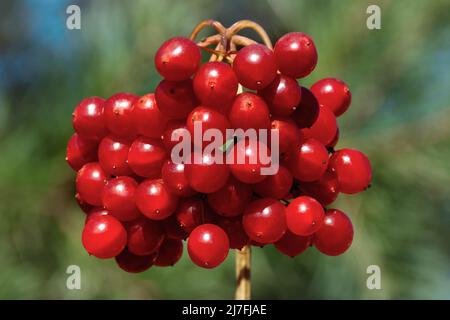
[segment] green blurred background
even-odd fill
[[[370,156],[374,171],[373,188],[353,197],[341,195],[335,205],[351,216],[355,226],[354,245],[341,257],[327,257],[312,249],[294,259],[282,256],[271,247],[253,249],[253,298],[285,299],[330,298],[335,299],[450,298],[450,1],[399,0],[395,1],[302,1],[298,0],[220,1],[192,0],[186,1],[19,1],[0,1],[0,298],[7,299],[171,299],[232,298],[234,287],[234,253],[218,269],[204,270],[192,265],[185,252],[182,261],[172,268],[153,268],[140,275],[127,274],[116,267],[114,261],[102,261],[88,256],[81,246],[81,234],[84,218],[74,199],[74,174],[65,162],[65,146],[72,132],[71,111],[82,98],[94,95],[107,97],[120,90],[141,94],[152,92],[160,79],[153,65],[153,55],[163,40],[176,35],[188,35],[196,23],[206,18],[214,18],[228,25],[240,19],[249,18],[263,24],[273,41],[288,31],[303,31],[313,36],[319,53],[319,62],[314,73],[300,82],[308,86],[320,78],[330,76],[342,78],[349,84],[353,94],[353,105],[339,121],[342,135],[338,147],[357,147]],[[66,268],[72,264],[80,266],[82,274],[81,290],[66,290]],[[66,8],[71,3],[81,7],[81,30],[67,30],[66,25]],[[368,4],[379,4],[382,14],[382,30],[367,30]],[[382,290],[368,290],[366,268],[373,264],[381,267]]]

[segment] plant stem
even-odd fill
[[[251,245],[246,245],[240,250],[236,250],[236,283],[235,300],[251,300]]]

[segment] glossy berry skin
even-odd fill
[[[300,103],[292,115],[292,119],[293,118],[297,124],[298,128],[310,128],[314,124],[317,119],[319,115],[319,103],[317,99],[312,92],[308,89],[302,86],[301,89],[301,99]]]
[[[127,93],[117,93],[106,100],[104,106],[104,111],[107,127],[111,133],[127,138],[134,138],[137,134],[137,124],[134,103],[139,97],[133,94]]]
[[[228,64],[221,62],[207,62],[200,67],[193,80],[193,86],[195,94],[199,99],[202,105],[214,108],[221,109],[231,104],[237,92],[238,86],[238,80],[232,68]]]
[[[322,176],[319,180],[311,182],[304,182],[300,184],[300,189],[303,194],[310,196],[314,198],[318,201],[324,206],[327,206],[332,203],[337,199],[340,189],[336,173],[331,171],[327,170]]]
[[[172,215],[167,218],[161,221],[161,223],[166,235],[166,239],[183,240],[184,240],[188,237],[188,233],[185,232],[180,225],[175,216],[176,215]]]
[[[110,215],[110,213],[107,209],[100,207],[92,207],[90,211],[87,214],[85,220],[85,225],[88,221],[88,220],[96,217],[106,215]]]
[[[102,215],[89,219],[84,227],[82,235],[82,242],[84,247],[89,254],[101,259],[105,259],[115,257],[124,249],[127,241],[127,235],[125,230],[121,223],[117,219],[110,215]]]
[[[185,165],[185,175],[191,187],[195,190],[202,193],[210,193],[215,192],[224,186],[228,179],[230,173],[229,169],[224,160],[222,164],[215,162],[213,157],[209,155],[203,155],[194,153],[193,157],[198,159],[198,164],[191,160],[191,163]]]
[[[208,107],[200,106],[192,111],[188,116],[186,122],[186,127],[189,131],[192,137],[194,137],[194,128],[195,124],[200,125],[201,123],[202,132],[205,132],[206,130],[215,129],[220,131],[222,139],[225,139],[226,135],[226,129],[231,128],[230,122],[228,121],[227,117],[218,111]],[[212,142],[202,138],[201,141],[193,141],[194,144],[205,147],[209,145]],[[211,140],[214,141],[214,139]]]
[[[168,155],[170,156],[173,148],[176,145],[181,141],[183,141],[186,131],[187,133],[186,121],[180,120],[173,120],[168,123],[164,132],[162,140]],[[175,138],[173,142],[172,140],[172,134]],[[179,137],[179,140],[176,139],[176,137]]]
[[[163,165],[161,172],[162,178],[169,191],[177,196],[182,197],[189,197],[194,195],[198,192],[191,188],[187,179],[185,175],[185,165],[173,163],[171,160],[167,160]]]
[[[233,177],[231,175],[230,177],[224,186],[216,192],[208,194],[208,202],[212,209],[218,214],[227,217],[231,217],[239,215],[243,212],[245,208],[252,198],[252,190],[250,186],[241,182]]]
[[[230,249],[242,249],[244,246],[249,244],[250,240],[243,227],[242,222],[242,216],[232,217],[234,218],[218,217],[217,225],[221,227],[226,233],[229,239],[230,243]]]
[[[352,194],[360,192],[366,189],[369,185],[372,179],[371,166],[370,162],[366,155],[359,151],[354,149],[342,149],[335,152],[330,159],[330,163],[329,166],[330,170],[335,172],[337,176],[341,193]]]
[[[286,218],[287,228],[293,233],[300,236],[308,236],[316,232],[320,229],[323,223],[324,214],[324,210],[322,206],[318,201],[313,198],[306,196],[301,196],[296,198],[290,203],[286,209]]]
[[[116,178],[109,180],[104,187],[102,195],[102,201],[103,205],[110,213],[112,215],[121,221],[130,221],[139,217],[140,213],[135,204],[135,191],[138,185],[133,178],[126,176],[121,176]]]
[[[299,236],[294,234],[288,230],[287,230],[283,237],[278,241],[274,245],[278,251],[285,255],[290,257],[294,257],[299,255],[304,252],[307,248],[311,246],[312,240],[312,236]]]
[[[268,198],[281,199],[287,195],[292,186],[293,182],[293,178],[291,174],[287,168],[283,166],[280,166],[278,172],[274,175],[270,175],[263,181],[252,186],[255,193],[262,197]]]
[[[240,49],[237,53],[233,63],[233,69],[235,72],[239,82],[245,87],[249,89],[256,90],[261,89],[269,85],[274,79],[276,77],[277,67],[274,54],[270,49],[263,45],[259,44],[253,44]]]
[[[98,143],[96,141],[83,138],[76,133],[75,132],[70,139],[67,145],[66,154],[66,160],[69,165],[74,171],[78,171],[81,167],[87,163],[97,161],[97,147]]]
[[[78,193],[76,193],[75,196],[75,198],[79,206],[82,210],[84,213],[89,214],[92,209],[95,208],[95,207],[91,205],[81,198],[80,194]]]
[[[163,143],[159,140],[142,136],[134,140],[128,152],[128,163],[133,172],[142,177],[152,178],[156,178],[160,176],[162,166],[165,161],[167,156]]]
[[[98,156],[100,165],[107,175],[119,176],[126,175],[131,175],[132,173],[127,161],[129,149],[132,143],[127,139],[112,135],[109,135],[102,139],[98,149]]]
[[[301,139],[313,138],[318,140],[325,145],[329,145],[334,139],[336,134],[337,128],[337,123],[336,118],[332,111],[328,108],[326,106],[320,105],[319,110],[319,114],[316,120],[310,128],[304,128],[300,130]]]
[[[91,97],[83,100],[78,104],[74,111],[72,120],[74,129],[79,135],[87,139],[99,140],[106,136],[108,132],[104,115],[103,104],[104,106],[105,99],[98,97]]]
[[[195,228],[190,235],[187,243],[188,253],[192,261],[198,266],[209,269],[214,268],[221,264],[226,259],[230,247],[229,244],[229,240],[224,230],[218,226],[213,224],[204,224]]]
[[[257,129],[270,129],[270,116],[268,106],[262,98],[255,94],[249,92],[245,92],[238,95],[235,99],[229,111],[228,117],[233,128],[246,130],[250,128]]]
[[[202,199],[198,197],[191,197],[193,198],[185,199],[181,200],[174,214],[178,223],[185,232],[189,234],[199,225],[208,222],[204,220],[208,215],[206,206]]]
[[[119,267],[123,270],[130,273],[138,273],[143,272],[147,270],[152,267],[157,257],[157,253],[156,252],[152,254],[144,256],[135,255],[125,248],[115,259]]]
[[[151,138],[160,139],[163,134],[167,124],[168,120],[160,111],[156,103],[155,95],[152,93],[144,95],[135,101],[135,109],[138,132],[141,135]]]
[[[330,256],[336,256],[342,254],[351,246],[354,232],[352,223],[349,217],[341,211],[336,209],[330,209],[326,211],[322,227],[314,234],[314,246],[321,252]]]
[[[76,189],[82,199],[86,202],[94,206],[102,206],[102,200],[101,198],[104,186],[107,181],[106,175],[98,163],[94,162],[85,164],[78,172],[76,179]]]
[[[334,139],[333,137],[333,139],[327,146],[327,147],[332,148],[334,148],[337,144],[339,140],[340,135],[340,131],[338,126]]]
[[[308,182],[318,180],[323,175],[327,168],[328,162],[328,152],[324,145],[317,140],[309,138],[292,150],[288,160],[290,170],[293,176],[298,180]]]
[[[193,89],[192,80],[188,79],[183,81],[176,82],[172,81],[164,80],[160,82],[155,91],[155,97],[158,107],[162,114],[171,119],[179,120],[187,118],[187,116],[195,107],[199,105],[199,101],[195,95]]]
[[[176,264],[182,256],[183,250],[183,244],[181,240],[165,239],[159,249],[157,258],[154,264],[161,267],[172,266]]]
[[[295,123],[291,118],[287,117],[272,117],[271,122],[271,129],[278,130],[279,136],[279,150],[280,154],[286,154],[290,152],[290,150],[300,142],[299,131]]]
[[[302,78],[308,75],[314,70],[318,60],[317,51],[313,41],[308,35],[298,32],[291,32],[293,33],[288,33],[281,37],[276,43],[274,49],[274,53],[278,67],[278,68],[282,74],[295,78]]]
[[[294,112],[301,100],[301,90],[296,80],[290,77],[283,75],[277,75],[275,79],[266,87],[263,89],[258,91],[258,94],[264,98],[268,105],[270,110],[270,114],[277,116],[289,116]]]
[[[336,118],[346,112],[349,107],[351,103],[351,93],[349,88],[347,84],[341,80],[333,78],[326,78],[318,81],[311,87],[311,90],[318,100],[319,104],[327,106],[335,114]]]
[[[130,252],[136,255],[148,255],[157,251],[162,243],[165,237],[165,233],[160,223],[156,221],[151,220],[141,216],[139,218],[127,223],[126,227],[128,238],[127,247]]]
[[[155,66],[160,75],[166,79],[172,81],[180,81],[188,79],[196,72],[200,65],[201,61],[201,53],[196,43],[187,38],[181,37],[175,37],[164,42],[158,50],[154,58]]]
[[[275,199],[269,198],[263,198],[250,203],[244,211],[243,220],[243,227],[250,239],[263,244],[267,244],[276,242],[283,236],[286,231],[286,222],[285,207],[280,202]]]
[[[138,208],[147,218],[155,220],[162,220],[170,216],[176,209],[178,202],[178,197],[169,192],[162,179],[157,179],[155,180],[146,180],[139,185],[136,191],[136,204]]]

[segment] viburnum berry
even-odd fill
[[[250,240],[242,225],[242,216],[237,216],[232,218],[224,217],[219,217],[217,221],[217,225],[219,225],[226,233],[229,239],[231,249],[242,249],[246,245],[248,245]]]
[[[172,160],[167,160],[163,165],[161,171],[161,175],[164,182],[170,192],[180,197],[189,197],[195,195],[197,192],[190,186],[188,181],[185,175],[185,165],[181,163],[177,164],[171,161]]]
[[[200,106],[196,108],[188,115],[186,123],[186,127],[189,131],[192,137],[194,137],[194,129],[196,124],[201,126],[202,132],[206,132],[207,130],[214,129],[220,132],[222,137],[226,137],[226,129],[231,128],[230,122],[228,120],[223,114],[209,107]],[[212,142],[206,141],[206,139],[202,139],[201,147],[205,147]],[[198,144],[196,140],[193,144]]]
[[[105,208],[99,207],[92,207],[90,211],[86,214],[85,225],[89,219],[94,218],[100,216],[106,215],[110,215],[110,213]]]
[[[352,194],[360,192],[366,189],[369,185],[372,179],[371,166],[370,162],[366,155],[359,151],[354,149],[342,149],[337,151],[331,156],[329,165],[330,169],[336,173],[338,180],[341,193]]]
[[[229,111],[228,117],[233,128],[245,130],[250,129],[270,129],[270,116],[268,106],[262,98],[255,94],[249,92],[245,92],[238,95],[235,99]]]
[[[313,71],[317,63],[318,58],[317,55],[317,51],[313,41],[308,35],[298,32],[291,32],[281,37],[276,43],[274,49],[274,54],[278,68],[282,74],[295,78],[303,78]]]
[[[326,78],[318,81],[311,87],[311,90],[318,100],[320,104],[328,107],[335,115],[337,117],[341,115],[349,108],[351,101],[351,93],[347,84],[341,80],[333,78]]]
[[[299,144],[300,140],[299,131],[295,123],[291,118],[287,117],[272,117],[271,124],[271,130],[278,130],[279,138],[278,143],[279,141],[279,150],[280,154],[285,154],[289,153],[292,148]]]
[[[320,179],[312,182],[302,182],[300,185],[300,189],[303,194],[310,196],[314,198],[318,201],[324,206],[326,206],[332,203],[337,199],[340,189],[336,173],[330,170],[327,170]]]
[[[270,198],[281,199],[286,196],[289,192],[292,186],[293,182],[293,178],[289,170],[284,167],[285,166],[280,166],[276,174],[270,175],[264,180],[252,186],[254,192],[262,197],[266,197]]]
[[[273,243],[279,240],[283,236],[286,231],[286,222],[285,207],[280,202],[275,199],[267,198],[261,198],[263,199],[256,200],[248,205],[244,212],[243,219],[243,227],[250,239],[264,244]]]
[[[112,133],[125,138],[134,138],[137,134],[137,124],[134,103],[139,97],[130,93],[117,93],[106,100],[104,104],[104,111],[107,127]]]
[[[97,161],[97,149],[98,143],[94,140],[86,139],[80,136],[75,132],[70,139],[67,145],[66,154],[66,161],[74,171],[78,171],[81,167],[87,163]]]
[[[158,107],[162,114],[171,119],[180,120],[185,119],[190,112],[200,103],[194,93],[193,88],[192,79],[182,81],[174,81],[162,80],[157,87],[155,91],[155,97]]]
[[[168,266],[172,266],[178,262],[182,255],[183,251],[183,244],[181,240],[165,239],[159,248],[157,257],[154,263],[157,266],[164,267]]]
[[[102,206],[102,200],[101,198],[104,186],[107,181],[106,175],[98,163],[94,162],[86,164],[78,171],[76,179],[76,189],[82,199],[86,202],[92,205],[97,206]]]
[[[300,236],[293,233],[287,230],[283,237],[274,244],[277,250],[283,254],[290,257],[294,257],[299,255],[304,252],[307,248],[311,246],[312,242],[312,236]]]
[[[160,111],[156,103],[155,95],[152,93],[144,95],[135,101],[135,110],[137,122],[138,133],[147,137],[152,138],[160,139],[164,132],[167,124],[168,120]]]
[[[300,181],[314,181],[319,179],[323,175],[327,168],[328,162],[328,152],[322,143],[314,139],[306,139],[304,142],[292,149],[288,159],[289,167],[293,176]]]
[[[176,209],[178,202],[178,197],[169,192],[162,179],[149,180],[149,179],[141,183],[136,190],[135,197],[137,207],[147,218],[155,220],[162,220],[170,216]]]
[[[164,230],[161,225],[158,221],[153,221],[142,216],[130,222],[126,223],[126,228],[128,237],[127,246],[128,250],[132,253],[136,255],[148,255],[152,253],[157,251],[164,240],[165,234]]]
[[[194,197],[190,198],[181,200],[174,214],[178,223],[185,232],[189,234],[194,230],[197,226],[207,222],[205,220],[208,214],[207,209],[203,200],[198,197]]]
[[[135,204],[135,192],[138,185],[136,181],[132,178],[127,176],[120,176],[108,181],[104,187],[102,195],[102,201],[103,205],[111,214],[121,221],[130,221],[139,218],[140,214]]]
[[[170,239],[179,240],[184,240],[188,237],[188,233],[185,232],[180,225],[176,218],[174,214],[161,221],[162,226],[165,232],[166,238]]]
[[[167,124],[166,128],[162,137],[163,143],[166,149],[168,155],[171,155],[172,150],[174,146],[184,139],[186,135],[183,133],[187,132],[186,121],[178,120],[172,120]],[[174,136],[174,139],[172,139],[172,136]],[[179,139],[176,138],[179,137]]]
[[[167,157],[167,155],[163,143],[159,140],[142,136],[134,140],[130,147],[127,160],[129,165],[133,172],[142,177],[151,178],[156,178],[161,176],[161,169]]]
[[[304,236],[308,236],[314,233],[321,228],[322,224],[323,224],[324,210],[322,206],[318,201],[311,197],[307,196],[301,196],[296,198],[290,202],[286,209],[286,218],[287,228],[293,233],[297,235]]]
[[[78,134],[86,139],[100,140],[109,133],[106,125],[106,121],[104,115],[104,105],[105,99],[98,97],[91,97],[83,100],[77,105],[74,111],[72,120],[74,129]]]
[[[98,148],[98,157],[100,165],[107,175],[118,176],[131,175],[132,171],[129,166],[127,161],[129,149],[132,143],[127,139],[112,135],[109,135],[102,139]]]
[[[304,128],[300,130],[301,139],[313,138],[318,140],[325,145],[329,145],[335,137],[337,129],[337,123],[336,118],[332,111],[326,106],[320,105],[319,109],[319,113],[317,119],[310,128]]]
[[[136,255],[132,253],[128,250],[124,249],[115,259],[119,267],[123,270],[130,273],[139,273],[147,270],[152,267],[157,257],[157,252],[153,253],[149,255],[142,256]]]
[[[174,37],[163,43],[156,53],[154,60],[157,71],[166,79],[172,81],[180,81],[188,79],[196,72],[200,65],[201,61],[201,53],[196,43],[189,39],[182,37]]]
[[[263,89],[258,91],[258,95],[262,96],[267,103],[269,107],[271,114],[277,116],[289,116],[295,111],[301,100],[301,90],[296,80],[292,78],[281,74],[276,76],[276,77],[268,86]]]
[[[88,203],[84,200],[83,200],[78,192],[75,194],[75,198],[79,206],[82,210],[84,213],[89,214],[90,211],[94,208],[95,208],[94,206]]]
[[[341,211],[336,209],[328,209],[324,217],[324,221],[322,227],[314,234],[313,239],[314,246],[321,252],[330,256],[336,256],[345,252],[351,245],[354,232],[352,223],[349,217]]]
[[[125,247],[127,240],[127,235],[125,230],[121,223],[117,219],[110,215],[102,215],[90,218],[85,225],[82,235],[82,242],[84,247],[89,254],[102,259],[112,258],[118,255]]]
[[[301,99],[300,103],[297,107],[292,115],[292,119],[293,118],[297,124],[298,128],[310,128],[316,121],[319,115],[319,104],[316,97],[314,95],[310,90],[302,86],[301,89]]]
[[[221,264],[226,259],[230,247],[228,237],[224,230],[218,226],[213,224],[202,224],[194,229],[190,235],[187,242],[188,253],[192,261],[197,265],[204,268],[214,268]]]

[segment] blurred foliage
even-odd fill
[[[128,91],[140,94],[152,91],[160,79],[153,66],[153,55],[160,44],[171,36],[188,34],[198,21],[213,17],[227,25],[245,17],[263,24],[274,41],[288,31],[304,31],[312,36],[319,50],[319,62],[315,72],[301,83],[309,85],[321,77],[334,76],[344,79],[352,88],[353,100],[351,108],[339,121],[342,135],[338,146],[359,148],[370,156],[374,170],[373,187],[368,191],[352,197],[341,195],[335,206],[349,213],[355,225],[355,237],[353,247],[341,257],[327,257],[312,249],[294,259],[282,256],[271,247],[253,249],[253,298],[352,298],[356,299],[413,298],[450,298],[450,229],[450,72],[450,2],[413,0],[383,1],[302,1],[298,0],[224,1],[193,0],[189,1],[21,1],[5,0],[0,5],[0,298],[75,299],[233,298],[234,268],[233,254],[216,270],[204,270],[192,265],[185,252],[182,261],[173,268],[154,268],[143,274],[131,275],[119,270],[113,261],[102,261],[88,256],[82,248],[80,238],[84,217],[74,199],[74,174],[64,162],[65,145],[71,134],[71,112],[79,100],[92,95],[107,97],[118,91]],[[81,6],[82,30],[66,30],[66,7],[73,2]],[[72,264],[80,265],[82,272],[82,290],[66,290],[66,267]],[[366,29],[366,9],[369,4],[378,4],[382,11],[382,30]],[[366,268],[372,264],[380,265],[382,273],[382,290],[368,290]]]

